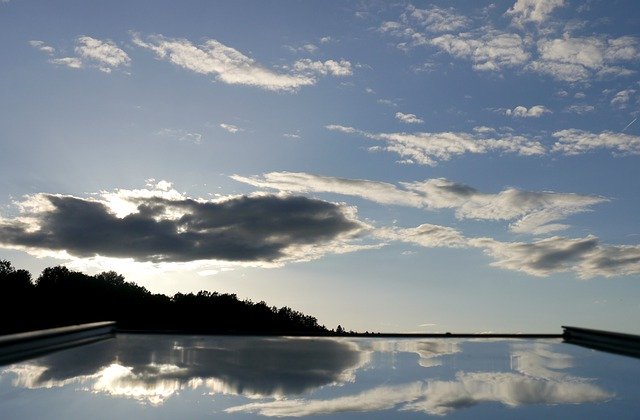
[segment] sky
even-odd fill
[[[321,324],[361,331],[428,332],[558,332],[567,325],[640,333],[640,82],[640,3],[633,0],[556,0],[400,2],[200,1],[109,2],[1,0],[0,11],[0,256],[37,277],[44,267],[62,265],[89,273],[113,270],[156,293],[218,291],[278,306],[288,306],[317,317]]]

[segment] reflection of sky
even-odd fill
[[[86,417],[99,406],[110,403],[111,409],[101,417],[171,417],[178,414],[188,418],[209,415],[237,417],[240,413],[246,416],[299,417],[322,414],[343,417],[349,413],[388,414],[393,409],[393,417],[477,415],[481,416],[516,415],[579,417],[615,412],[618,418],[632,418],[640,406],[636,397],[640,388],[634,381],[640,370],[637,360],[588,350],[554,341],[486,340],[415,340],[229,337],[198,337],[121,335],[116,339],[63,351],[5,368],[0,373],[0,410],[11,418],[40,418],[46,413],[47,418]]]

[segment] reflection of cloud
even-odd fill
[[[272,417],[293,417],[350,412],[369,412],[396,408],[406,411],[422,412],[432,415],[445,415],[455,410],[493,401],[512,407],[535,404],[575,404],[604,401],[614,396],[586,380],[558,372],[571,366],[571,356],[561,353],[553,352],[548,344],[529,344],[516,344],[511,356],[516,362],[515,368],[518,372],[458,372],[453,380],[436,380],[418,381],[406,384],[376,387],[353,395],[330,399],[290,399],[245,404],[229,408],[225,411],[231,413],[252,413]],[[433,357],[460,352],[458,343],[442,340],[422,341],[406,340],[377,340],[359,343],[361,347],[369,347],[378,352],[415,352],[421,355],[420,364],[425,360],[429,363]]]
[[[454,354],[461,352],[461,350],[458,342],[453,340],[412,340],[377,340],[373,341],[357,342],[359,348],[363,351],[372,351],[384,353],[416,353],[419,357],[418,364],[423,367],[433,367],[442,365],[441,356]]]
[[[514,350],[511,355],[512,359],[512,368],[519,372],[532,377],[547,379],[557,379],[568,376],[560,370],[569,368],[573,366],[572,359],[568,354],[553,352],[548,344],[535,344],[532,349],[531,346],[514,346]]]
[[[513,407],[528,404],[574,404],[603,401],[613,396],[600,388],[587,382],[576,380],[556,381],[532,378],[520,374],[491,372],[469,373],[457,373],[455,381],[429,381],[427,387],[424,399],[406,405],[403,409],[414,411],[423,411],[429,414],[438,415],[443,415],[455,410],[479,404],[485,402],[497,402]]]
[[[120,336],[115,340],[94,346],[93,351],[80,348],[57,353],[38,359],[34,362],[10,366],[5,371],[15,374],[14,386],[30,388],[53,388],[78,383],[95,392],[127,397],[154,404],[160,404],[180,390],[204,387],[211,393],[222,393],[258,397],[280,397],[300,394],[325,385],[340,384],[354,380],[354,372],[368,361],[368,353],[360,351],[355,344],[344,341],[326,339],[238,338],[202,338],[196,339],[168,337]]]
[[[301,399],[289,400],[279,400],[263,403],[252,403],[228,408],[224,411],[230,413],[256,413],[264,416],[275,417],[300,417],[304,416],[350,412],[367,412],[391,409],[399,404],[417,399],[424,393],[422,382],[415,382],[407,385],[377,387],[355,395],[323,400],[305,400]]]

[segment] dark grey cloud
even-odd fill
[[[270,195],[254,196],[242,196],[222,201],[200,201],[186,198],[172,199],[157,196],[127,198],[138,207],[136,211],[123,217],[117,217],[106,202],[63,196],[41,194],[37,197],[44,205],[21,218],[0,220],[0,243],[5,245],[67,252],[78,257],[92,257],[97,255],[109,257],[132,258],[138,261],[167,262],[184,262],[198,260],[255,261],[276,261],[290,256],[290,247],[331,243],[335,240],[356,235],[363,226],[348,207],[307,197]]]

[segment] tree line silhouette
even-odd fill
[[[320,335],[334,333],[318,323],[317,319],[287,307],[268,306],[264,301],[256,303],[249,300],[239,300],[235,294],[220,294],[216,292],[201,291],[196,294],[177,293],[173,297],[152,293],[143,287],[128,281],[121,275],[113,271],[89,275],[60,266],[46,268],[34,282],[28,270],[15,269],[9,261],[0,259],[0,334],[12,333],[75,324],[109,320],[116,321],[119,330],[134,330],[216,334],[300,334]]]

